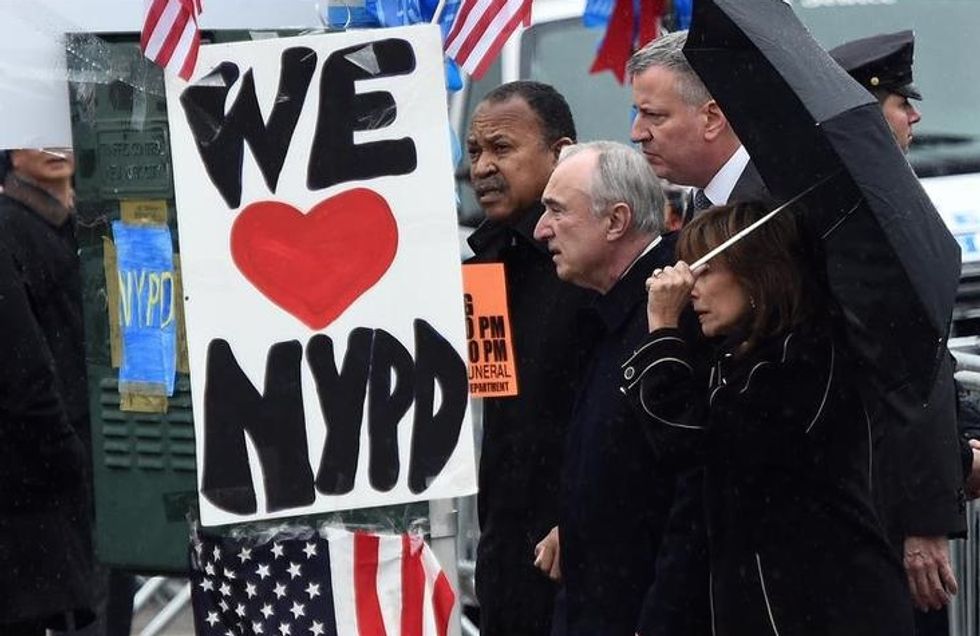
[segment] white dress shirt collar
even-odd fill
[[[745,147],[740,145],[735,152],[715,175],[704,189],[704,193],[713,205],[723,205],[727,204],[734,188],[750,159]]]

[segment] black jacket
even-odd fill
[[[534,547],[558,522],[558,495],[565,436],[582,360],[587,356],[591,344],[577,329],[577,312],[592,301],[594,294],[560,281],[546,246],[532,238],[533,230],[544,209],[535,205],[512,226],[486,221],[468,240],[476,255],[469,262],[500,262],[504,264],[510,317],[513,331],[519,392],[518,396],[483,399],[483,435],[480,460],[478,507],[481,531],[476,574],[477,593],[481,606],[481,632],[489,636],[517,634],[546,634],[550,629],[555,584],[533,567]]]
[[[788,334],[760,343],[755,350],[738,356],[731,348],[721,350],[706,382],[699,378],[687,338],[677,329],[653,331],[623,368],[622,385],[640,414],[656,449],[705,467],[705,497],[711,558],[712,603],[715,633],[722,635],[771,634],[859,636],[912,634],[912,610],[902,567],[890,549],[871,502],[871,423],[857,393],[846,354],[829,330],[819,325],[803,325]]]
[[[89,437],[80,279],[72,219],[68,212],[43,192],[8,175],[6,193],[0,197],[0,419],[0,623],[42,618],[78,609],[80,622],[84,621],[93,602]]]
[[[677,472],[658,462],[643,435],[642,427],[619,388],[619,366],[647,332],[645,280],[653,269],[674,263],[674,235],[666,235],[659,245],[643,256],[608,293],[596,300],[590,321],[598,335],[598,343],[588,367],[569,430],[565,463],[560,530],[562,571],[566,600],[565,632],[570,636],[629,636],[638,630],[644,598],[662,575],[671,582],[644,614],[643,628],[651,633],[697,635],[707,628],[707,571],[699,568],[690,551],[701,549],[703,543],[690,534],[700,528],[700,480],[679,479]],[[679,536],[664,532],[669,520]],[[684,512],[672,518],[672,508]]]

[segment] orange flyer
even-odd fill
[[[464,299],[466,325],[469,389],[472,397],[490,397],[513,396],[518,394],[516,361],[514,355],[512,331],[508,308],[504,267],[501,263],[463,265]]]

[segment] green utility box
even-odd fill
[[[166,399],[166,412],[139,412],[126,403],[119,391],[119,370],[113,366],[108,277],[118,276],[105,268],[106,241],[112,241],[112,222],[120,219],[123,206],[149,205],[166,217],[177,254],[177,236],[163,72],[142,57],[136,36],[99,36],[76,34],[67,36],[67,58],[74,148],[77,162],[76,187],[80,250],[85,305],[86,347],[92,428],[98,556],[107,564],[144,571],[175,572],[186,570],[187,514],[196,503],[196,476],[193,420],[188,378],[179,374],[174,395]]]

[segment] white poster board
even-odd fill
[[[472,428],[466,382],[462,289],[441,45],[437,26],[416,26],[201,47],[196,73],[188,84],[168,76],[167,91],[197,448],[201,517],[204,526],[469,495],[476,491]]]

